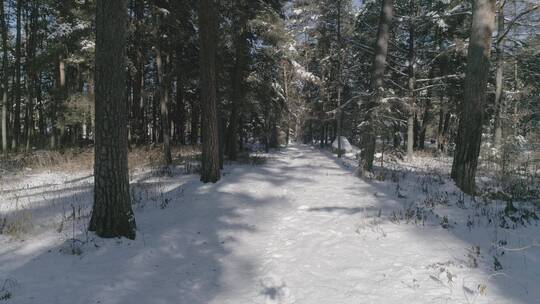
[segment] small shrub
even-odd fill
[[[0,287],[0,301],[7,301],[13,297],[13,295],[12,290],[16,287],[17,283],[17,282],[11,279],[5,279],[1,286]]]
[[[16,238],[20,238],[31,231],[33,227],[32,215],[30,211],[24,209],[22,210],[17,210],[10,218],[6,217],[0,220],[0,234],[7,235]]]
[[[448,229],[452,227],[449,222],[449,220],[447,216],[444,216],[442,219],[441,223],[440,224],[443,229]]]
[[[524,207],[516,208],[512,202],[507,202],[505,209],[499,213],[499,227],[506,229],[515,229],[519,225],[523,226],[530,225],[535,221],[539,220],[538,215],[534,211]]]
[[[499,260],[495,255],[493,258],[494,259],[493,263],[493,267],[494,271],[500,271],[504,268],[503,267]]]
[[[251,165],[256,166],[258,166],[266,164],[267,160],[267,158],[262,156],[254,155],[256,156],[250,156],[250,161]]]
[[[467,256],[468,265],[466,265],[470,268],[477,268],[479,264],[480,254],[480,247],[478,246],[473,246],[466,251],[468,251]]]

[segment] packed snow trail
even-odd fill
[[[37,238],[22,242],[10,242],[0,239],[0,253],[0,279],[13,285],[10,303],[168,303],[263,304],[434,303],[526,303],[526,299],[511,294],[512,286],[504,290],[479,268],[467,268],[466,254],[471,245],[439,226],[419,226],[393,223],[389,219],[393,211],[402,208],[402,204],[383,183],[369,183],[355,177],[352,171],[331,155],[308,146],[295,145],[273,155],[267,163],[259,166],[237,165],[227,167],[223,179],[217,184],[203,185],[193,176],[151,177],[139,174],[133,182],[138,184],[142,202],[136,205],[138,235],[136,241],[95,239],[81,246],[79,256],[65,253],[71,242],[59,243],[58,232],[45,229]],[[54,204],[69,203],[74,196],[68,193],[55,199]],[[537,290],[529,287],[529,300],[538,297]],[[29,203],[40,204],[38,192],[31,192],[27,195],[38,197]],[[153,186],[154,196],[143,190],[145,186]],[[89,197],[89,192],[78,192],[77,197]],[[162,197],[160,202],[151,197]],[[77,189],[90,190],[79,185]]]

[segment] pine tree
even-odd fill
[[[217,16],[215,12],[215,2],[212,0],[201,0],[199,9],[200,47],[201,90],[202,130],[202,160],[201,181],[205,183],[211,182],[216,183],[220,178],[219,144],[219,140],[216,97],[216,52],[217,26],[216,24]]]
[[[126,79],[125,66],[126,46],[127,0],[110,1],[106,0],[97,0],[96,29],[95,92],[96,123],[94,176],[95,180],[94,191],[94,202],[89,229],[102,237],[125,237],[135,239],[135,220],[131,206],[128,170],[127,105],[125,101],[125,87]]]
[[[239,137],[238,134],[240,113],[246,93],[246,75],[248,72],[248,64],[250,45],[248,40],[249,36],[248,25],[249,13],[249,5],[247,0],[236,0],[234,7],[236,14],[236,19],[233,26],[234,40],[234,52],[235,60],[232,75],[232,81],[231,112],[229,122],[229,127],[227,137],[228,138],[226,149],[229,160],[236,160],[237,156],[238,144]]]
[[[384,83],[383,79],[386,68],[386,64],[388,49],[388,45],[390,33],[390,26],[393,16],[393,0],[383,0],[382,3],[376,42],[374,47],[375,51],[373,60],[371,82],[372,95],[368,110],[370,113],[366,114],[367,120],[367,125],[362,136],[362,149],[361,153],[360,166],[364,173],[373,171],[373,164],[376,145],[376,138],[375,119],[373,111],[378,105],[383,97],[384,89]]]
[[[15,106],[13,116],[14,114],[12,133],[13,133],[12,140],[12,150],[18,151],[19,146],[21,125],[20,121],[21,107],[21,66],[22,30],[22,8],[23,0],[17,0],[16,11],[16,31],[15,54],[15,71],[14,75],[15,79],[14,84],[14,90]]]
[[[8,149],[8,135],[7,131],[8,125],[8,83],[9,79],[8,70],[8,52],[9,48],[8,41],[8,29],[6,21],[6,16],[4,8],[4,1],[0,1],[0,20],[2,44],[3,49],[2,60],[2,69],[3,69],[1,82],[2,96],[1,122],[2,136],[2,149],[4,157],[7,157]]]
[[[460,117],[459,128],[451,175],[459,188],[469,194],[474,194],[476,189],[475,179],[482,137],[482,132],[484,112],[486,86],[488,81],[491,49],[491,36],[494,28],[495,0],[475,0],[473,10],[473,18],[471,28],[471,35],[468,50],[467,69],[465,83],[464,100]]]

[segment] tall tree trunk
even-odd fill
[[[408,68],[409,76],[408,80],[409,98],[408,110],[407,133],[407,160],[412,161],[414,154],[415,125],[416,109],[416,94],[415,89],[416,89],[415,66],[416,57],[415,46],[415,32],[414,17],[416,14],[415,0],[410,0],[411,19],[409,22],[409,27],[408,56],[409,64]]]
[[[26,109],[25,131],[26,145],[26,151],[29,152],[31,148],[34,128],[34,102],[37,80],[38,77],[34,67],[36,47],[36,37],[38,26],[39,6],[37,2],[29,2],[30,17],[29,26],[27,33],[28,37],[27,48],[27,62],[26,66],[27,70],[27,89],[28,99]]]
[[[201,0],[199,9],[200,47],[201,88],[202,131],[203,144],[202,147],[202,158],[201,181],[205,183],[211,182],[215,183],[220,179],[219,146],[216,95],[216,51],[217,45],[216,41],[217,37],[217,23],[216,25],[217,16],[215,9],[216,3],[212,0]]]
[[[337,96],[337,100],[336,123],[336,134],[338,146],[338,150],[337,154],[338,158],[342,158],[342,144],[341,140],[342,132],[342,112],[341,108],[342,80],[342,50],[343,46],[341,34],[341,11],[342,9],[341,4],[341,0],[338,0],[337,3],[338,8],[337,21],[337,30],[338,52],[338,71]]]
[[[176,61],[176,106],[175,117],[176,133],[181,145],[186,145],[186,140],[185,127],[186,123],[185,121],[186,115],[184,89],[184,77],[182,67],[183,67],[182,62],[181,56],[183,55],[178,51]]]
[[[420,150],[424,150],[425,148],[426,135],[427,131],[427,126],[431,123],[432,117],[431,113],[432,103],[431,98],[431,94],[428,93],[428,94],[424,110],[424,113],[422,119],[422,123],[419,132],[418,147]]]
[[[489,61],[491,49],[491,37],[494,26],[495,4],[495,0],[475,0],[473,10],[473,19],[471,29],[471,35],[468,50],[467,66],[464,95],[464,100],[461,112],[457,140],[457,144],[452,167],[452,177],[460,189],[469,194],[475,194],[475,179],[481,142],[485,99],[485,94],[489,71]]]
[[[155,87],[154,89],[152,101],[152,109],[151,113],[152,117],[151,134],[151,139],[152,143],[157,143],[161,142],[161,137],[160,132],[158,132],[159,128],[158,124],[159,106],[159,87],[156,89]]]
[[[132,91],[133,93],[133,80],[131,74],[129,70],[126,70],[126,80],[125,89],[126,93],[125,96],[126,100],[125,101],[127,105],[128,118],[128,148],[132,148],[129,144],[133,141],[133,132],[134,127],[132,123],[132,117],[131,115],[134,101]]]
[[[200,105],[195,98],[191,98],[190,103],[191,110],[190,125],[190,144],[193,145],[197,145],[198,143],[199,135],[199,131],[200,109]]]
[[[283,61],[283,77],[285,105],[287,112],[286,128],[286,132],[285,145],[288,146],[290,138],[290,123],[291,117],[290,113],[289,92],[289,83],[288,74],[287,61]]]
[[[388,46],[390,26],[393,16],[393,0],[383,0],[379,21],[378,31],[375,46],[375,53],[372,73],[371,84],[373,95],[368,108],[369,113],[366,116],[367,127],[362,139],[362,147],[360,163],[363,172],[373,172],[373,163],[376,145],[376,133],[375,118],[373,111],[378,106],[383,95],[383,89],[384,83],[383,79],[386,66],[386,59],[388,50]]]
[[[136,70],[133,81],[133,98],[132,111],[133,115],[132,130],[132,135],[136,144],[143,144],[146,140],[143,91],[144,85],[144,70],[145,60],[143,48],[143,40],[144,4],[144,0],[134,0],[135,30],[134,40],[135,58],[135,62],[134,62]]]
[[[418,146],[417,144],[418,149],[423,150],[425,149],[425,145],[427,129],[428,125],[432,122],[432,116],[431,112],[433,103],[432,101],[433,95],[434,90],[432,88],[428,88],[424,110],[422,117],[422,122],[419,127],[418,136]],[[429,73],[429,78],[434,78],[434,69],[432,68]]]
[[[57,91],[56,99],[54,105],[51,110],[54,113],[52,113],[51,148],[55,148],[62,145],[63,137],[65,130],[64,122],[59,116],[60,112],[59,111],[67,98],[66,75],[66,66],[64,52],[64,46],[62,46],[62,49],[59,54],[58,61],[58,68]]]
[[[496,57],[496,66],[495,101],[494,124],[494,130],[493,139],[495,147],[499,147],[501,143],[502,135],[502,123],[501,118],[503,105],[503,66],[504,62],[503,43],[504,40],[498,40],[502,37],[504,30],[504,6],[503,2],[500,3],[497,18],[498,27],[497,30]]]
[[[14,85],[15,101],[14,99],[15,104],[13,124],[13,128],[12,133],[13,133],[12,142],[12,149],[16,151],[19,147],[21,123],[20,125],[21,93],[21,36],[22,22],[21,18],[22,10],[22,4],[23,0],[17,0],[16,13],[16,35],[15,58],[15,81]]]
[[[229,120],[228,141],[226,148],[228,158],[233,161],[237,159],[238,145],[239,138],[238,133],[238,124],[240,112],[245,96],[245,83],[246,73],[248,69],[249,44],[248,37],[248,7],[247,0],[236,0],[236,4],[238,8],[238,15],[237,25],[235,31],[234,41],[235,53],[235,62],[233,70],[232,86],[231,115]]]
[[[3,77],[1,81],[2,93],[2,110],[1,117],[2,139],[2,150],[4,157],[7,157],[8,149],[8,134],[7,130],[8,126],[8,80],[9,76],[8,59],[8,52],[9,48],[8,43],[8,29],[5,16],[4,5],[4,1],[0,1],[0,21],[3,51],[2,62],[3,73],[2,74]]]
[[[170,78],[165,71],[169,64],[169,55],[165,55],[165,66],[163,63],[162,55],[160,49],[156,47],[156,63],[157,69],[159,90],[160,110],[161,134],[162,139],[163,143],[163,161],[166,166],[170,165],[172,162],[171,150],[170,145],[170,134],[169,113],[168,109],[169,105],[169,95],[170,89],[169,80]]]
[[[126,237],[134,240],[136,226],[130,198],[128,168],[128,141],[127,134],[128,114],[124,96],[126,79],[125,66],[126,48],[127,4],[126,0],[97,0],[96,17],[95,100],[96,120],[94,176],[95,180],[94,191],[94,204],[89,229],[101,237]]]
[[[43,100],[41,84],[41,76],[39,73],[38,76],[36,80],[36,87],[35,85],[36,93],[36,99],[37,103],[38,123],[37,121],[40,136],[39,141],[40,145],[44,145],[44,141],[46,138],[46,132],[45,115],[43,107]]]

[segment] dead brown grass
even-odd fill
[[[17,172],[27,169],[72,172],[87,171],[93,169],[94,157],[94,153],[93,148],[72,148],[74,149],[54,150],[43,150],[35,151],[31,153],[11,155],[6,159],[0,159],[0,171]],[[147,146],[132,148],[129,153],[129,168],[132,169],[146,166],[155,167],[163,165],[162,149],[160,145]],[[186,160],[192,160],[198,157],[200,150],[198,146],[177,146],[172,148],[173,159],[175,163],[180,163]]]

